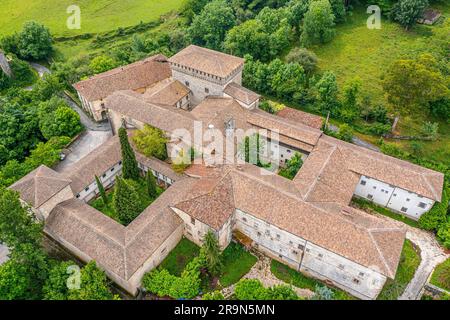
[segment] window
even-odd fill
[[[257,236],[261,236],[261,232],[258,231],[257,234]]]
[[[304,246],[300,244],[298,245],[298,249],[303,250],[304,250]]]
[[[295,255],[298,255],[298,252],[294,250],[291,252]]]
[[[247,222],[247,219],[244,217],[241,219],[245,222]]]
[[[114,167],[109,170],[112,172],[116,169]]]
[[[77,193],[76,198],[79,198],[80,196],[80,194],[78,194]]]
[[[362,277],[364,277],[365,274],[363,272],[359,272],[359,276]]]
[[[209,89],[207,88],[205,88],[205,93],[209,93]]]
[[[103,174],[102,177],[105,178],[106,176],[106,174]]]
[[[381,189],[381,192],[384,192],[384,189]]]
[[[287,153],[291,153],[291,150],[287,149]]]
[[[373,189],[376,190],[376,186],[373,186]]]
[[[373,195],[369,194],[367,196],[368,199],[373,199]]]
[[[89,187],[86,187],[85,190],[86,192],[89,191]]]
[[[418,204],[418,208],[419,207],[423,209],[427,208],[426,207],[426,203],[421,202]]]
[[[278,235],[277,233],[276,237],[279,241],[281,237],[279,234]]]
[[[338,266],[339,269],[344,270],[344,265],[340,264]]]
[[[323,254],[318,254],[318,256],[319,258],[323,258]]]
[[[406,207],[402,207],[401,210],[403,212],[407,212],[408,209]]]
[[[122,161],[119,161],[119,165],[122,165]]]
[[[394,193],[393,196],[396,197],[398,195]]]
[[[408,198],[406,198],[406,201],[409,202],[411,200]]]
[[[360,183],[362,185],[366,185],[366,181],[365,180],[361,180]]]
[[[191,224],[195,225],[195,218],[191,217]]]
[[[353,278],[352,282],[353,280],[353,283],[358,284],[360,283],[360,280],[356,278]]]
[[[189,86],[189,82],[187,81],[185,81],[185,84],[188,88]]]

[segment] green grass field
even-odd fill
[[[162,269],[167,269],[171,274],[176,276],[180,276],[187,264],[199,254],[200,249],[197,245],[185,238],[182,239],[177,245],[162,262],[159,267]]]
[[[247,251],[239,244],[231,242],[227,248],[223,251],[222,256],[222,260],[223,264],[222,273],[220,277],[220,284],[224,287],[229,286],[237,282],[247,273],[248,273],[253,266],[257,261],[256,257]]]
[[[436,266],[435,270],[434,271],[430,282],[435,285],[448,291],[450,291],[450,258],[440,264]]]
[[[119,27],[126,27],[138,24],[142,21],[147,22],[157,19],[162,15],[174,10],[178,10],[183,4],[185,0],[97,0],[93,1],[89,0],[80,0],[75,2],[71,0],[2,0],[2,18],[0,21],[0,36],[10,34],[21,29],[24,22],[30,20],[34,20],[42,23],[49,27],[52,33],[56,36],[71,36],[86,33],[95,33],[113,30]],[[69,30],[66,25],[67,18],[71,15],[66,12],[68,5],[77,4],[81,10],[81,29],[75,30]]]

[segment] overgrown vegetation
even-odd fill
[[[403,293],[406,288],[408,284],[412,279],[421,261],[420,253],[420,249],[411,242],[410,240],[406,239],[403,247],[400,259],[395,278],[394,280],[388,278],[385,284],[377,299],[380,300],[397,300],[399,296]]]
[[[242,279],[235,285],[235,297],[239,300],[298,300],[299,298],[295,292],[290,286],[286,285],[277,285],[266,289],[258,279]]]
[[[436,266],[431,278],[430,283],[448,291],[450,291],[450,259],[448,259]]]
[[[188,263],[194,258],[198,256],[200,249],[197,245],[185,238],[182,238],[180,242],[177,245],[168,255],[159,266],[160,268],[168,270],[171,275],[180,276],[182,272],[185,268]]]
[[[222,269],[222,273],[219,278],[221,285],[225,287],[234,284],[248,272],[256,262],[257,258],[250,253],[245,250],[242,246],[232,241],[229,246],[223,251],[222,256],[222,261],[223,265]]]
[[[306,276],[275,260],[272,260],[271,265],[271,271],[274,276],[283,281],[287,283],[295,286],[301,288],[309,289],[315,292],[317,288],[321,288],[325,285],[317,280]],[[337,300],[351,300],[356,299],[344,291],[336,288],[329,288],[332,293],[332,299]],[[320,293],[323,289],[319,289]],[[315,297],[318,299],[320,297]]]

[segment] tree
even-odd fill
[[[268,288],[268,299],[273,300],[298,300],[299,298],[296,293],[291,286],[285,285],[277,285],[270,288]]]
[[[32,91],[35,100],[44,101],[51,99],[55,95],[59,95],[64,89],[64,85],[56,75],[52,74],[46,74],[35,83]]]
[[[391,16],[393,20],[398,22],[407,30],[415,24],[418,19],[422,16],[424,9],[428,7],[428,0],[399,0],[392,8]]]
[[[188,32],[195,44],[201,45],[216,50],[222,49],[222,43],[225,38],[226,32],[235,25],[235,17],[232,9],[226,1],[222,0],[214,0],[206,5],[199,14],[195,16],[191,25],[188,30]]]
[[[141,203],[139,199],[139,195],[135,189],[130,182],[120,177],[116,177],[116,182],[113,199],[113,205],[117,215],[117,217],[122,224],[127,225],[133,221],[137,217],[141,211]]]
[[[235,295],[238,300],[264,300],[268,299],[268,295],[266,290],[262,284],[258,279],[242,279],[235,285]]]
[[[153,174],[151,169],[149,169],[146,174],[146,184],[148,195],[152,198],[156,198],[157,196],[157,187],[156,180]]]
[[[39,299],[41,296],[42,285],[47,277],[48,269],[48,260],[46,255],[41,247],[43,224],[35,221],[32,215],[21,205],[18,193],[11,190],[0,187],[0,243],[6,244],[10,251],[10,259],[5,266],[0,267],[0,296],[15,299]]]
[[[441,224],[438,229],[437,232],[437,237],[438,239],[442,244],[445,248],[450,249],[450,217],[447,221],[447,222]],[[448,279],[447,282],[450,282],[450,279]]]
[[[303,23],[303,29],[301,37],[301,42],[306,46],[318,43],[325,43],[329,41],[334,37],[335,33],[334,27],[335,25],[334,21],[335,17],[332,10],[329,0],[316,0],[318,1],[311,1],[308,11],[305,15]]]
[[[278,69],[272,76],[271,86],[273,91],[275,92],[278,97],[293,100],[293,96],[297,94],[301,95],[303,90],[305,87],[305,73],[302,66],[297,63],[282,64],[276,69]]]
[[[205,293],[202,297],[202,300],[226,300],[221,292],[216,290],[216,291],[209,292]]]
[[[325,116],[329,111],[333,115],[337,115],[338,107],[337,99],[338,91],[338,87],[336,77],[332,71],[326,71],[322,76],[320,80],[316,84],[316,88],[318,95],[317,99],[319,105],[319,109]]]
[[[25,59],[32,59],[37,60],[44,59],[49,57],[53,50],[52,43],[52,37],[48,28],[34,21],[30,21],[25,23],[22,30],[18,36],[18,50],[21,57]]]
[[[163,160],[167,159],[167,151],[166,147],[167,139],[163,131],[159,129],[146,124],[141,130],[139,130],[133,135],[132,139],[135,145],[139,151],[143,154],[148,157],[154,157],[158,159]]]
[[[122,164],[123,164],[122,171],[124,179],[129,179],[138,180],[140,177],[140,172],[135,155],[134,151],[131,146],[129,142],[127,132],[125,128],[121,127],[119,130],[119,137],[121,146]]]
[[[349,122],[353,121],[359,114],[359,96],[361,84],[361,80],[359,78],[355,78],[346,83],[343,89],[343,99],[342,104],[341,117],[344,121]]]
[[[417,59],[404,59],[396,60],[390,67],[382,83],[383,88],[387,95],[388,101],[395,106],[402,107],[401,112],[407,112],[416,111],[418,107],[424,110],[428,110],[428,104],[433,101],[448,97],[449,93],[445,78],[441,72],[437,60],[430,54],[421,54]]]
[[[346,15],[345,1],[341,0],[329,0],[335,19],[334,21],[337,23],[345,21]]]
[[[307,75],[310,75],[316,70],[317,66],[318,59],[314,52],[310,51],[305,48],[300,48],[296,47],[291,50],[286,57],[286,61],[290,63],[297,63],[302,66],[304,70]]]
[[[76,289],[70,290],[68,297],[69,300],[117,300],[120,298],[111,292],[109,285],[109,281],[103,271],[97,268],[95,261],[90,261],[81,271],[81,276],[80,289]]]
[[[104,204],[107,206],[108,206],[108,196],[107,198],[106,193],[104,187],[102,183],[98,177],[99,176],[95,175],[95,178],[97,186],[99,190],[100,195]]]
[[[222,263],[220,255],[220,249],[219,244],[217,238],[211,230],[208,230],[203,240],[203,244],[201,250],[205,257],[206,263],[206,267],[210,274],[217,276],[220,272],[222,267]]]
[[[59,107],[54,112],[48,113],[41,113],[40,125],[40,129],[43,135],[46,139],[50,139],[54,137],[64,136],[73,137],[81,131],[82,127],[79,114],[68,106],[64,105]]]
[[[68,272],[68,268],[73,265],[75,265],[75,263],[71,261],[66,261],[62,262],[55,262],[51,269],[50,269],[48,277],[45,282],[43,289],[44,300],[68,300],[69,290],[67,283],[67,281],[70,275]]]
[[[349,125],[347,124],[342,124],[339,129],[339,131],[336,136],[340,139],[344,141],[351,142],[353,139],[353,135],[354,135],[353,131]]]
[[[102,56],[95,57],[91,62],[89,65],[90,68],[94,74],[97,74],[105,72],[114,68],[117,66],[117,63],[110,57],[104,55],[100,55]]]
[[[293,179],[303,164],[303,161],[300,153],[299,152],[295,152],[295,153],[290,159],[286,161],[286,167],[282,170],[280,171],[280,175],[281,175],[289,179]]]

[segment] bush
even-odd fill
[[[144,276],[142,282],[143,287],[149,292],[151,292],[161,297],[168,296],[177,299],[185,298],[186,299],[191,299],[198,295],[200,291],[201,280],[200,277],[200,270],[203,265],[203,257],[196,257],[187,265],[180,277],[172,275],[165,269],[159,270],[154,270]]]
[[[50,32],[48,28],[34,21],[30,21],[25,23],[22,30],[19,34],[17,39],[18,41],[17,48],[18,46],[18,53],[22,58],[27,59],[32,59],[37,60],[44,59],[49,57],[53,50],[52,45],[52,38]]]
[[[236,284],[235,291],[235,295],[238,300],[297,300],[299,299],[297,295],[294,290],[290,286],[286,285],[277,285],[270,288],[264,288],[260,280],[256,279],[242,279]]]
[[[342,140],[344,141],[351,142],[353,138],[354,133],[350,126],[346,124],[342,124],[344,125],[341,125],[337,134],[337,137]]]
[[[203,295],[202,300],[225,300],[225,299],[223,295],[220,291],[214,291],[207,293]]]
[[[448,190],[444,189],[443,191],[442,198],[441,202],[436,202],[432,208],[432,209],[422,215],[419,219],[419,226],[426,230],[438,230],[441,224],[448,225],[447,221],[447,217],[448,201],[449,201],[448,194]],[[440,234],[444,236],[446,230],[442,230]]]
[[[145,125],[143,129],[137,131],[132,138],[133,141],[139,151],[143,154],[148,157],[154,157],[161,160],[165,160],[167,157],[166,145],[167,139],[165,136],[164,132],[157,128],[152,127],[149,125]]]

